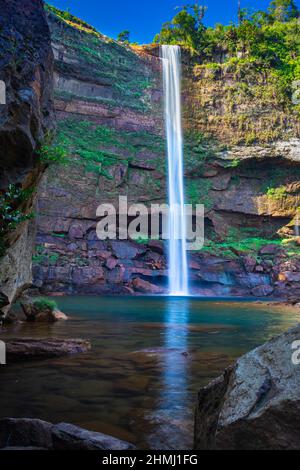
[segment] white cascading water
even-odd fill
[[[165,106],[165,122],[167,142],[168,164],[168,182],[169,204],[170,209],[169,216],[169,283],[170,295],[184,296],[189,294],[188,287],[188,278],[186,240],[186,222],[184,202],[184,183],[183,160],[183,146],[181,112],[181,52],[179,46],[162,45],[161,48],[161,54],[163,65],[163,75]]]

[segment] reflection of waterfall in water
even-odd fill
[[[168,163],[168,182],[169,204],[170,211],[169,216],[169,281],[170,295],[188,295],[188,279],[186,245],[186,225],[184,201],[184,192],[183,151],[183,145],[181,115],[181,55],[179,46],[170,46],[164,45],[161,49],[163,68],[164,96],[165,100],[165,124],[167,141]]]
[[[178,299],[174,299],[170,298],[166,303],[164,322],[165,326],[163,344],[163,348],[161,352],[162,386],[157,407],[152,416],[155,420],[156,426],[156,443],[159,435],[160,449],[183,449],[192,448],[192,434],[189,430],[193,428],[193,411],[190,405],[191,398],[188,391],[190,369],[190,361],[188,352],[189,348],[189,311],[190,307],[188,298]]]

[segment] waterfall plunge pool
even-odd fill
[[[198,390],[218,375],[239,356],[299,322],[300,316],[294,309],[273,304],[236,301],[205,300],[196,298],[148,297],[57,297],[58,307],[71,317],[68,321],[51,324],[23,324],[6,327],[0,336],[2,340],[12,337],[62,337],[91,339],[92,349],[89,353],[70,357],[10,365],[1,368],[0,416],[41,418],[53,422],[68,422],[133,442],[139,447],[150,449],[186,449],[192,447],[193,433],[193,412]]]

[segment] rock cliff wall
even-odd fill
[[[32,277],[31,269],[34,240],[34,223],[30,220],[35,204],[35,190],[45,167],[38,161],[36,152],[46,133],[53,127],[52,84],[53,55],[51,47],[50,34],[41,0],[25,0],[21,2],[14,0],[2,0],[1,5],[0,28],[0,79],[6,84],[6,104],[0,104],[0,191],[1,195],[0,250],[0,297],[2,301],[0,312],[5,313],[11,303],[22,290],[30,285]]]
[[[55,105],[58,122],[57,149],[63,149],[69,155],[65,166],[52,166],[47,172],[40,189],[38,230],[34,263],[35,287],[46,293],[125,293],[156,291],[157,286],[166,287],[167,275],[164,245],[157,243],[137,243],[129,241],[102,242],[97,239],[95,229],[97,221],[96,210],[100,203],[113,203],[117,208],[119,195],[127,195],[130,203],[158,203],[166,201],[165,146],[162,113],[162,85],[160,64],[157,47],[130,47],[115,42],[76,20],[66,21],[52,13],[48,13],[55,59]],[[295,241],[284,247],[279,243],[278,233],[291,238],[296,230],[299,187],[299,143],[296,111],[273,99],[269,83],[253,71],[243,75],[240,70],[228,70],[220,65],[216,71],[183,54],[186,194],[188,202],[205,204],[206,245],[202,251],[190,255],[191,281],[196,292],[210,295],[297,295],[299,264]],[[258,79],[257,96],[272,96],[258,105],[251,92],[251,82]]]

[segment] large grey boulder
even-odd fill
[[[199,392],[195,421],[195,449],[231,449],[235,450],[268,449],[300,449],[300,367],[292,357],[295,352],[292,348],[295,341],[300,341],[300,324],[298,326],[277,337],[242,357],[220,377]]]

